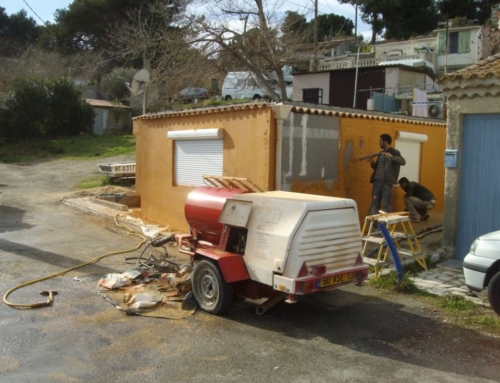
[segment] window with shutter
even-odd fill
[[[198,130],[176,131],[168,132],[167,138],[175,140],[174,153],[174,173],[175,177],[174,184],[178,186],[205,186],[203,176],[208,175],[223,176],[223,148],[222,129],[196,129]]]
[[[193,140],[179,141],[175,141],[175,184],[186,186],[205,186],[203,175],[210,175],[223,176],[223,140]]]

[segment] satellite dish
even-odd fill
[[[145,91],[150,79],[150,75],[148,70],[146,69],[141,69],[141,70],[137,72],[134,76],[132,80],[131,85],[127,86],[133,95],[138,95],[144,92]]]
[[[134,76],[131,83],[125,83],[126,86],[133,95],[139,95],[144,93],[143,100],[143,114],[147,113],[146,112],[146,100],[147,86],[150,80],[150,75],[148,69],[140,69]]]

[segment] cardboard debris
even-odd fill
[[[139,266],[119,274],[108,274],[102,277],[98,283],[97,292],[109,302],[128,315],[136,315],[167,318],[172,319],[181,319],[193,315],[198,306],[191,293],[191,283],[192,267],[188,265],[179,265],[170,264],[165,273],[152,268]],[[165,265],[160,268],[165,271]]]

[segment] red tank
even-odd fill
[[[189,193],[185,206],[185,217],[193,233],[197,234],[196,239],[210,242],[215,245],[219,245],[220,237],[222,232],[223,226],[218,220],[226,200],[236,194],[246,193],[246,191],[237,189],[230,189],[210,187],[200,187]]]

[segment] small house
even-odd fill
[[[95,114],[92,130],[93,134],[99,135],[108,134],[130,134],[132,130],[132,108],[121,103],[113,102],[104,100],[92,99],[85,99],[85,101],[93,107]]]
[[[497,173],[500,156],[498,145],[500,141],[500,53],[454,73],[441,76],[438,80],[441,84],[448,98],[448,117],[445,162],[445,190],[443,232],[443,248],[451,255],[462,261],[467,254],[473,241],[480,235],[500,229],[500,178]]]
[[[410,62],[416,66],[409,66],[405,64],[396,62],[389,62],[367,67],[341,69],[317,72],[294,74],[293,101],[367,110],[374,110],[393,113],[412,114],[413,90],[416,88],[426,92],[430,99],[432,94],[436,95],[436,100],[442,100],[442,93],[440,87],[436,86],[434,73],[425,60],[415,60]]]
[[[380,151],[379,136],[387,132],[394,138],[393,145],[402,152],[407,161],[400,174],[429,187],[437,197],[437,210],[442,208],[444,181],[443,155],[446,135],[445,124],[437,120],[391,115],[390,114],[295,103],[277,104],[256,102],[226,106],[191,109],[138,116],[133,119],[133,131],[136,136],[136,191],[141,199],[140,217],[147,221],[170,225],[171,230],[188,230],[184,215],[184,206],[188,193],[196,187],[206,185],[205,175],[244,178],[261,190],[280,190],[352,198],[358,205],[360,220],[364,219],[370,202],[371,186],[369,181],[372,170],[368,162],[358,160],[367,154]],[[402,191],[394,185],[393,211],[404,210]]]

